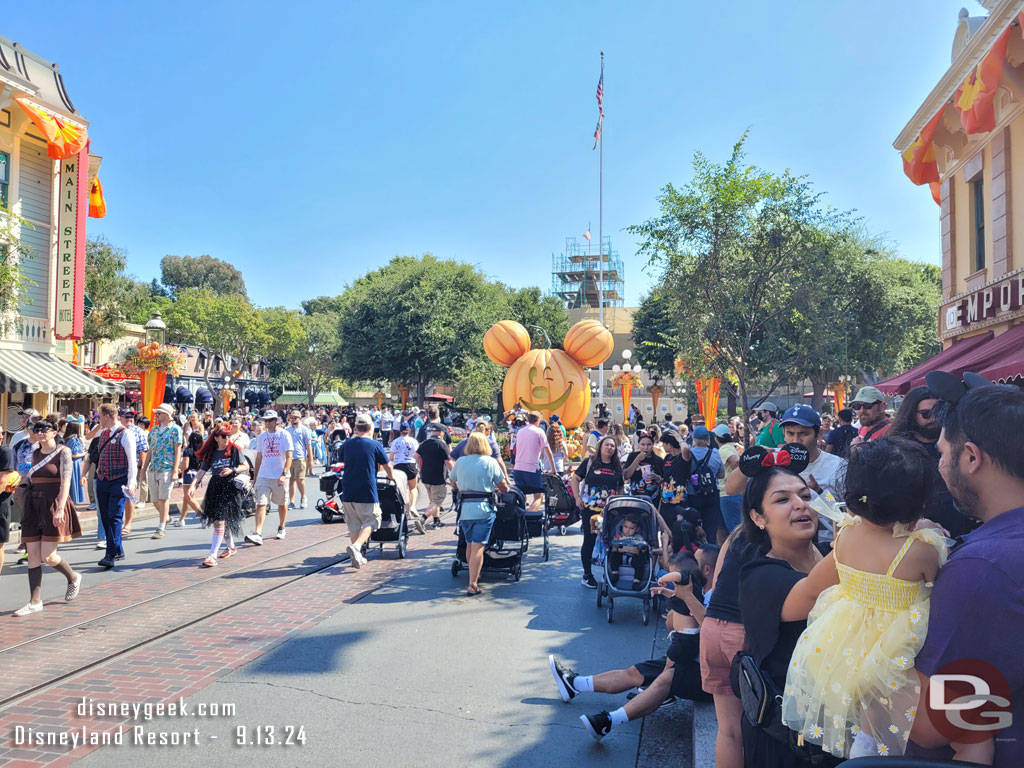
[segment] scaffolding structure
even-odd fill
[[[580,241],[575,236],[566,238],[565,253],[552,256],[552,283],[551,294],[559,298],[567,309],[586,307],[598,308],[602,297],[604,307],[624,307],[624,277],[623,264],[617,252],[612,249],[610,236],[604,237],[600,248],[586,240]],[[603,283],[599,280],[603,268]]]

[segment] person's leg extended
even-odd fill
[[[278,538],[285,538],[280,534],[285,530],[287,515],[287,505],[283,504],[279,504],[278,507],[279,521]]]
[[[468,553],[469,589],[473,592],[480,588],[478,583],[482,568],[484,557],[485,543],[471,542],[467,544]]]
[[[580,720],[593,738],[599,740],[609,733],[615,726],[624,724],[653,712],[665,701],[669,694],[674,673],[671,661],[666,661],[666,669],[655,678],[647,688],[622,707],[610,712],[602,712],[591,715],[581,715]]]

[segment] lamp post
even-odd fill
[[[152,318],[144,325],[145,336],[147,342],[157,341],[162,346],[165,342],[167,326],[163,320],[159,311],[154,311]]]

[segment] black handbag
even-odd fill
[[[750,724],[764,731],[777,740],[785,744],[790,744],[790,730],[783,724],[781,716],[782,695],[774,683],[763,671],[753,655],[741,650],[733,659],[730,672],[730,682],[734,692],[741,701],[745,716]]]

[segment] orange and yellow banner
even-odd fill
[[[15,101],[19,104],[39,130],[43,133],[48,145],[48,156],[53,159],[67,159],[76,155],[85,147],[88,140],[88,136],[86,128],[72,123],[63,118],[42,109],[22,97],[15,97]]]
[[[154,408],[162,402],[165,392],[167,371],[153,368],[140,370],[139,377],[142,398],[143,414],[152,421]]]
[[[104,218],[106,215],[106,207],[102,185],[98,177],[94,177],[90,185],[88,209],[88,216],[95,218]]]
[[[967,134],[983,133],[991,131],[995,128],[994,101],[995,92],[999,85],[1009,37],[1009,26],[1000,36],[993,46],[961,84],[954,95],[954,104],[960,115],[961,125]]]
[[[942,115],[942,108],[924,127],[916,139],[902,154],[904,172],[913,183],[919,185],[927,183],[939,182],[939,174],[935,157],[934,146],[934,136]]]
[[[709,430],[714,428],[716,424],[721,378],[702,378],[695,381],[700,413],[704,416],[706,426]]]

